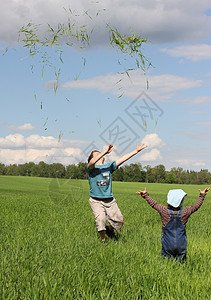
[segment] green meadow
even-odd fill
[[[207,195],[201,208],[191,216],[187,224],[188,245],[187,250],[187,262],[182,264],[162,259],[160,254],[161,250],[161,222],[159,214],[148,205],[145,200],[134,193],[139,189],[143,189],[146,185],[149,195],[162,204],[166,204],[166,196],[169,189],[181,188],[189,194],[184,201],[186,206],[194,204],[199,194],[198,189],[204,189],[206,186],[133,183],[113,182],[113,192],[124,217],[124,225],[118,240],[111,240],[107,239],[105,243],[101,243],[96,232],[94,220],[88,201],[89,186],[87,180],[76,180],[41,178],[0,176],[0,299],[104,299],[131,299],[210,299],[211,291],[211,247],[210,234],[211,190]]]

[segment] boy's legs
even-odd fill
[[[89,202],[95,218],[96,226],[100,236],[101,240],[101,241],[105,241],[105,235],[107,232],[108,236],[113,237],[114,233],[113,231],[114,229],[118,232],[120,232],[123,225],[123,216],[117,204],[115,199],[107,201],[96,200],[91,197],[90,196]],[[106,220],[108,220],[109,224],[109,227],[105,226],[106,224]]]
[[[105,209],[103,201],[92,199],[94,198],[90,197],[89,202],[95,218],[96,226],[100,236],[101,240],[101,241],[105,241],[105,237],[106,229],[105,224],[106,226],[106,209]]]
[[[109,238],[114,239],[116,238],[114,231],[114,229],[109,223],[109,226],[106,226],[106,234]]]
[[[99,231],[100,238],[103,243],[105,240],[105,236],[106,230],[103,230]]]
[[[119,208],[115,199],[114,197],[113,200],[110,202],[105,204],[106,208],[107,218],[110,225],[109,224],[109,229],[111,230],[115,229],[118,232],[120,232],[124,222],[123,216]]]

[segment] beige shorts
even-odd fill
[[[119,208],[115,199],[114,197],[113,200],[97,200],[90,197],[89,202],[95,218],[97,230],[99,231],[106,230],[106,221],[108,221],[111,226],[119,232],[120,232],[122,226],[124,221],[123,216]]]

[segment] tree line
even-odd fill
[[[143,167],[141,163],[131,163],[133,164],[123,166],[119,168],[114,172],[112,176],[114,181],[135,182],[160,183],[181,184],[211,184],[211,173],[206,169],[201,169],[200,171],[186,170],[180,167],[173,168],[169,171],[166,170],[164,165],[161,164],[154,167],[148,165]],[[22,164],[18,164],[6,165],[0,162],[0,175],[21,176],[29,176],[38,177],[57,178],[88,179],[87,170],[87,163],[81,162],[77,164],[73,164],[66,166],[60,163],[48,164],[42,161],[37,164],[31,162]]]

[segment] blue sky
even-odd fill
[[[103,149],[107,143],[114,142],[115,150],[107,159],[112,160],[134,149],[137,143],[146,143],[149,147],[130,161],[141,162],[143,166],[164,164],[167,170],[176,167],[192,170],[207,169],[211,172],[211,91],[211,1],[196,2],[191,0],[185,2],[177,1],[115,1],[78,1],[72,5],[69,1],[46,0],[44,5],[42,1],[23,1],[17,0],[4,2],[0,14],[0,39],[1,89],[0,96],[1,106],[0,135],[0,162],[7,164],[44,161],[48,163],[59,162],[67,164],[85,161],[92,148]],[[56,95],[53,88],[55,77],[53,69],[45,66],[43,79],[41,76],[42,65],[39,57],[28,58],[28,52],[17,43],[17,32],[21,26],[30,22],[55,26],[60,22],[64,22],[66,17],[63,7],[69,8],[81,15],[80,22],[86,23],[90,29],[94,23],[82,12],[87,11],[93,16],[101,9],[100,18],[94,18],[95,29],[90,48],[82,49],[63,47],[64,52],[63,57],[64,64],[61,63],[53,50],[47,50],[56,68],[61,68],[61,74],[59,78],[59,86]],[[103,28],[106,22],[118,28],[120,32],[127,34],[134,31],[151,41],[143,45],[143,53],[154,65],[145,75],[139,70],[130,72],[130,78],[125,74],[118,74],[126,68],[130,68],[133,62],[108,45],[108,38]],[[2,55],[8,46],[8,53]],[[147,90],[147,79],[150,85]]]

